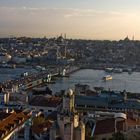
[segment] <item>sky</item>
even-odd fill
[[[140,40],[140,0],[0,0],[0,37],[18,36],[41,37],[45,36],[48,37],[54,37],[66,33],[68,38],[87,39],[104,39],[117,40],[125,38],[127,35],[131,39],[134,35],[135,39]]]

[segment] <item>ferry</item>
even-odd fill
[[[114,68],[113,71],[115,73],[122,73],[124,71],[120,68]]]
[[[105,72],[109,73],[113,72],[113,68],[105,68]]]
[[[105,81],[112,80],[112,76],[111,75],[107,75],[103,77],[104,82]]]

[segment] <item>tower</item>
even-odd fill
[[[63,140],[73,140],[74,132],[74,128],[78,126],[79,124],[79,117],[77,113],[75,112],[74,107],[74,97],[73,90],[70,89],[68,92],[66,92],[63,98],[63,107],[60,114],[59,113],[57,118],[58,124],[60,128],[60,135]]]
[[[70,113],[74,107],[74,97],[73,90],[69,89],[70,90],[66,93],[65,94],[63,98],[63,110],[65,113],[65,111]]]
[[[75,131],[74,140],[85,140],[85,124],[81,122],[80,123],[79,125],[76,129],[75,127]]]
[[[67,93],[66,91],[65,94],[63,97],[63,102],[61,111],[58,113],[57,118],[57,123],[59,127],[59,136],[64,140],[85,140],[85,128],[84,124],[80,123],[80,126],[79,123],[79,115],[74,108],[74,95],[73,90],[69,89]],[[54,136],[52,135],[56,132],[52,133],[50,137],[51,137],[50,140],[54,140]],[[76,137],[77,135],[78,139]]]
[[[65,54],[64,56],[66,59],[67,55],[67,44],[66,37],[66,33],[64,38],[65,40]]]
[[[134,36],[133,34],[132,41],[134,41]]]

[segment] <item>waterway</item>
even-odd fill
[[[21,74],[25,73],[23,72],[28,72],[29,74],[32,73],[36,73],[37,71],[33,69],[29,68],[18,68],[14,69],[8,68],[0,68],[0,82],[1,82],[13,79],[20,78]]]
[[[112,75],[113,79],[105,82],[105,81],[102,80],[103,76],[107,75],[107,73],[105,71],[101,70],[83,69],[82,69],[70,75],[70,77],[68,78],[64,77],[66,78],[57,79],[55,84],[48,86],[54,91],[52,92],[56,92],[65,89],[66,91],[69,87],[70,88],[74,89],[74,85],[78,83],[82,84],[86,84],[90,85],[90,88],[93,89],[93,88],[98,86],[99,87],[104,87],[105,89],[109,89],[119,91],[123,91],[124,89],[127,91],[136,93],[140,93],[140,72],[134,72],[131,74],[126,73],[128,72],[118,73],[113,73]]]
[[[59,78],[57,79],[55,84],[49,85],[49,86],[53,91],[54,93],[64,89],[66,90],[70,88],[74,89],[74,85],[78,83],[82,84],[86,84],[90,85],[90,88],[93,89],[93,87],[98,87],[96,86],[103,87],[106,89],[108,89],[120,91],[124,90],[124,89],[130,92],[140,93],[140,72],[133,72],[131,75],[126,72],[124,72],[119,74],[115,73],[112,74],[113,79],[109,81],[104,82],[102,79],[106,74],[103,70],[84,69],[83,69],[81,70],[80,70],[71,74],[70,77]],[[21,73],[26,72],[30,73],[37,72],[36,70],[28,68],[24,68],[8,69],[0,68],[0,82],[8,80],[15,79],[16,77],[20,77]]]

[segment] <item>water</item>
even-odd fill
[[[127,72],[119,73],[121,74],[113,73],[112,75],[113,79],[109,81],[104,82],[102,79],[106,74],[103,70],[97,70],[87,69],[83,69],[85,70],[80,70],[72,74],[71,74],[69,78],[61,78],[57,80],[56,79],[56,84],[48,86],[55,92],[65,89],[66,91],[69,87],[70,88],[74,89],[74,85],[78,83],[82,84],[86,84],[90,85],[90,88],[93,89],[93,87],[99,86],[100,87],[105,87],[103,88],[108,89],[110,88],[112,90],[123,91],[125,89],[127,91],[131,92],[140,93],[140,73],[138,72],[133,72],[130,76]]]
[[[70,88],[74,89],[74,85],[78,83],[82,84],[86,84],[90,85],[90,88],[93,89],[93,87],[99,86],[100,87],[105,87],[105,89],[109,89],[114,90],[121,91],[125,89],[126,90],[132,92],[140,93],[140,72],[134,72],[130,75],[126,72],[125,72],[118,74],[112,73],[113,80],[107,81],[105,82],[101,79],[107,74],[102,70],[98,70],[86,69],[82,69],[84,70],[80,70],[72,74],[71,74],[69,78],[61,78],[57,79],[55,84],[49,85],[49,86],[53,91],[54,93],[64,89],[66,90],[69,88]],[[7,80],[15,79],[16,77],[21,75],[21,73],[26,72],[33,73],[31,72],[36,72],[36,70],[28,68],[18,68],[14,69],[0,68],[0,82]]]
[[[6,68],[0,68],[0,82],[1,82],[13,79],[20,77],[22,73],[26,72],[31,73],[36,72],[36,70],[29,68],[18,68],[14,69]]]

